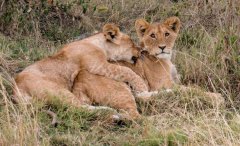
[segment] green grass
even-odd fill
[[[240,117],[239,113],[240,81],[240,47],[239,29],[240,5],[238,1],[232,1],[232,5],[226,1],[219,0],[194,2],[189,0],[176,2],[151,0],[129,1],[117,1],[105,2],[97,0],[91,1],[68,1],[62,0],[54,3],[54,8],[43,1],[30,5],[25,1],[11,0],[4,4],[0,13],[0,119],[0,145],[102,145],[133,146],[137,145],[148,146],[167,145],[171,146],[178,145],[240,145]],[[22,104],[16,105],[11,100],[12,88],[15,74],[34,62],[53,54],[65,43],[72,40],[78,36],[90,34],[96,30],[100,30],[103,24],[110,22],[115,22],[137,42],[137,38],[134,28],[134,21],[138,18],[144,18],[151,22],[159,22],[172,15],[180,17],[182,24],[181,32],[175,46],[176,56],[172,58],[181,76],[181,83],[198,89],[183,91],[177,87],[171,93],[162,93],[147,102],[138,101],[138,108],[143,116],[141,120],[116,123],[111,120],[111,111],[104,110],[94,111],[88,111],[84,109],[77,109],[64,104],[57,100],[46,102],[37,101],[27,105]],[[220,92],[225,100],[225,104],[220,106],[203,94],[204,91]],[[51,125],[52,119],[44,110],[51,110],[56,114],[59,122],[57,126]],[[32,11],[27,12],[30,6]]]

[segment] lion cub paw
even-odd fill
[[[149,92],[147,91],[143,91],[145,92],[138,93],[136,96],[136,97],[144,100],[145,101],[146,101],[150,100],[152,96],[154,96],[158,94],[158,91],[153,91]]]
[[[139,93],[135,96],[140,97],[150,97],[158,94],[158,91],[153,91],[147,92],[149,91],[146,91]]]

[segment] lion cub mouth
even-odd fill
[[[171,54],[168,52],[162,52],[154,54],[157,56],[161,54]]]
[[[160,59],[171,59],[171,53],[169,52],[165,52],[161,51],[163,52],[157,53],[156,52],[155,56]]]

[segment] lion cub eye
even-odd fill
[[[153,38],[156,38],[155,34],[153,32],[150,36]]]
[[[167,31],[165,34],[165,38],[166,37],[170,35]]]

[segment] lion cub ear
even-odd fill
[[[119,27],[114,24],[105,24],[103,27],[103,33],[106,39],[107,40],[112,42],[116,44],[120,43],[119,42],[118,40],[121,38],[119,38],[120,34],[120,30]]]
[[[149,26],[150,25],[146,20],[142,19],[138,19],[137,21],[136,19],[135,26],[135,27],[138,37],[142,38],[146,30]]]
[[[167,19],[166,19],[164,23],[166,26],[170,27],[170,29],[171,29],[176,33],[178,33],[180,29],[181,24],[180,23],[180,19],[177,17],[171,17]]]

